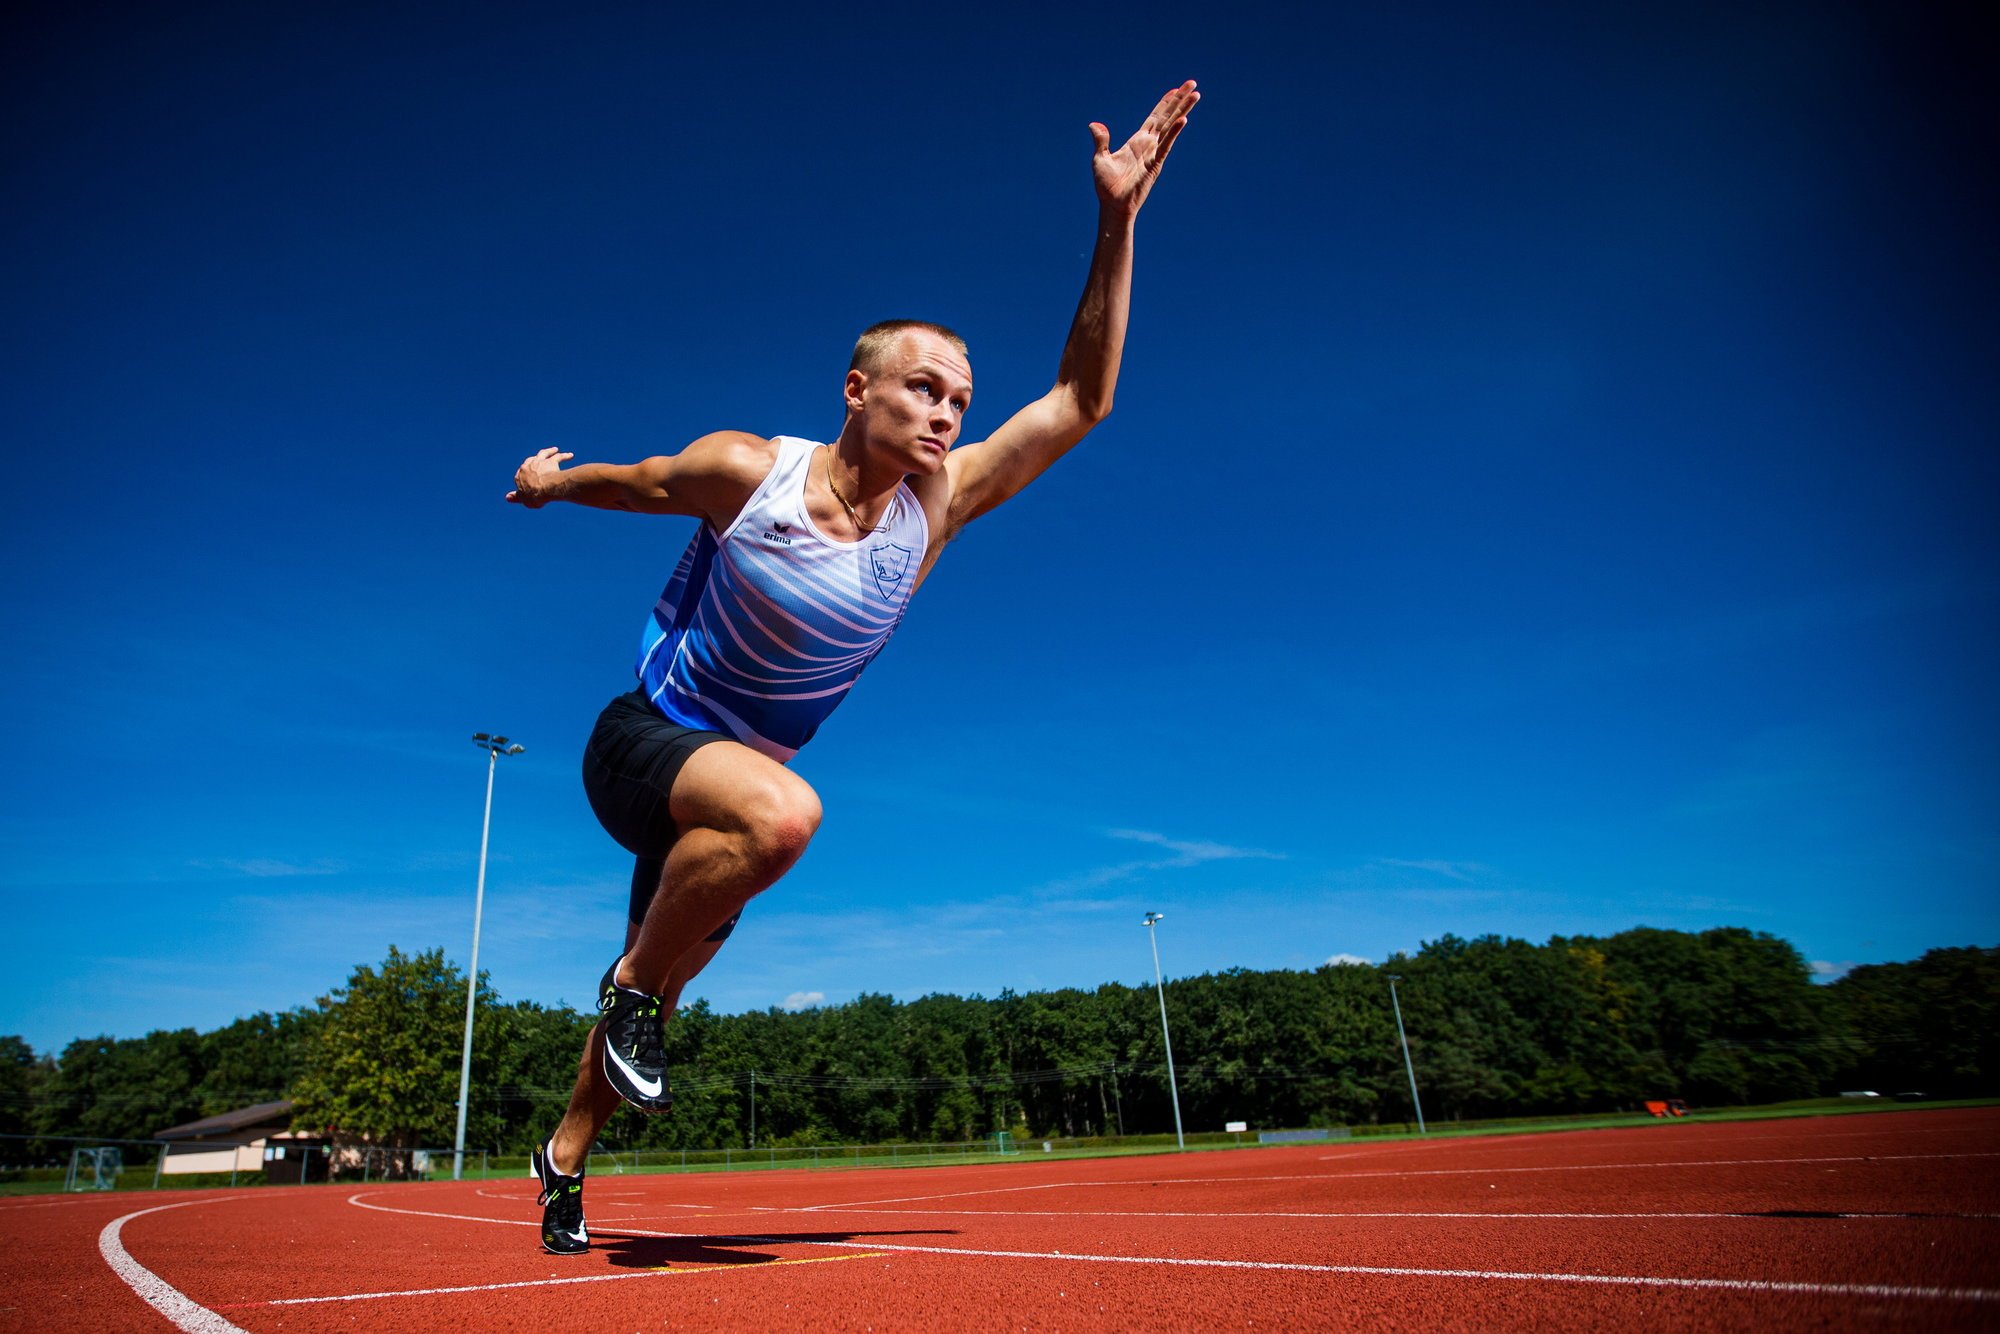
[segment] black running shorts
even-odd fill
[[[616,698],[601,712],[584,751],[582,772],[586,795],[602,827],[636,859],[632,876],[628,914],[630,922],[640,923],[661,881],[666,855],[679,835],[670,814],[669,798],[672,786],[688,757],[705,744],[732,739],[717,732],[686,727],[664,718],[638,689]],[[739,911],[706,939],[718,942],[727,938],[740,916]]]

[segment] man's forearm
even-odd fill
[[[1057,383],[1070,389],[1081,415],[1092,424],[1111,412],[1129,316],[1136,214],[1100,207],[1096,241],[1090,268],[1058,369]]]
[[[536,504],[560,501],[609,510],[639,510],[643,502],[654,490],[642,484],[635,466],[588,463],[575,466],[549,476],[536,485]]]

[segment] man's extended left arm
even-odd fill
[[[951,482],[945,538],[1014,495],[1083,438],[1112,408],[1129,313],[1135,219],[1199,95],[1192,80],[1166,94],[1140,128],[1119,150],[1111,150],[1108,128],[1096,122],[1089,126],[1096,145],[1092,166],[1099,209],[1096,243],[1084,289],[1063,352],[1053,389],[1019,411],[988,438],[951,452],[944,465]]]

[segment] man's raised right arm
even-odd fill
[[[565,469],[560,466],[574,456],[551,446],[522,462],[506,501],[534,509],[556,500],[604,509],[702,517],[720,528],[732,521],[771,467],[772,442],[744,432],[724,431],[701,437],[673,456],[655,456],[630,465],[588,463]]]

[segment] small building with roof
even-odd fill
[[[287,1099],[249,1106],[157,1131],[153,1138],[163,1142],[160,1174],[165,1175],[264,1170],[267,1147],[274,1141],[287,1141],[296,1138],[288,1133],[295,1104]]]

